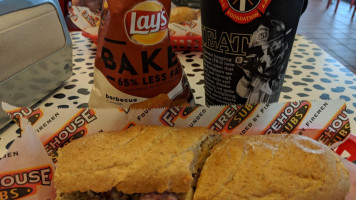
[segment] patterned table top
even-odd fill
[[[342,99],[346,101],[348,109],[352,130],[356,130],[356,76],[318,46],[301,35],[297,35],[294,44],[286,74],[280,98],[280,101],[313,100]],[[71,34],[73,43],[73,76],[65,82],[63,86],[56,90],[45,99],[40,102],[39,106],[64,108],[73,107],[86,107],[89,99],[90,91],[93,84],[93,76],[94,62],[96,51],[96,45],[86,38],[82,36],[80,32],[74,32]],[[194,94],[197,104],[205,105],[204,91],[203,68],[202,52],[178,52],[178,57],[183,65]],[[0,135],[0,146],[10,142],[16,137],[17,125],[12,125]]]

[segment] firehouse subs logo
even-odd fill
[[[337,113],[323,129],[323,130],[320,134],[320,135],[317,139],[317,141],[323,142],[325,144],[330,146],[331,145],[337,142],[343,141],[344,139],[348,137],[351,132],[350,131],[350,123],[348,119],[347,111],[346,110],[344,106],[338,113]]]
[[[97,119],[93,110],[86,108],[87,109],[83,109],[63,126],[59,131],[54,134],[51,138],[44,142],[44,146],[49,156],[52,158],[53,162],[56,162],[58,154],[57,155],[57,150],[61,147],[69,143],[74,140],[82,137],[86,135],[87,134],[87,130],[86,126],[92,122]]]
[[[190,115],[196,110],[197,110],[198,106],[193,106],[195,107],[179,107],[169,108],[164,111],[160,116],[160,120],[163,125],[170,126],[172,127],[176,124],[174,123],[178,118],[182,118],[184,119],[188,117]],[[193,120],[192,123],[194,123],[193,125],[199,120],[206,111],[204,108]]]
[[[53,177],[53,170],[51,166],[47,165],[46,166],[42,166],[34,168],[29,169],[25,169],[4,174],[0,174],[0,200],[11,200],[25,198],[36,193],[37,191],[37,187],[46,186],[51,186],[51,181]]]
[[[241,24],[245,24],[250,22],[257,18],[263,16],[260,14],[264,14],[268,6],[271,2],[273,0],[219,0],[223,12],[230,18],[237,23]]]
[[[20,120],[21,118],[25,118],[28,119],[32,126],[33,125],[44,115],[40,109],[22,108],[18,108],[20,109],[11,110],[13,111],[8,111],[8,115],[19,125],[20,125]]]
[[[263,131],[263,134],[269,134],[286,133],[290,134],[291,133],[298,128],[304,118],[307,114],[311,106],[310,102],[304,101],[300,101],[302,102],[295,102],[287,103],[270,123],[267,129]]]
[[[242,105],[244,106],[238,105],[228,106],[223,109],[221,113],[217,116],[209,126],[209,128],[215,131],[220,132],[225,132],[229,133],[231,132],[248,118],[254,111],[258,105],[258,104],[254,105],[250,105],[248,104],[246,105]]]

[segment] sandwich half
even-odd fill
[[[205,128],[187,128],[181,129],[162,126],[135,126],[122,131],[99,133],[76,140],[61,148],[58,153],[58,160],[54,180],[57,191],[57,199],[62,200],[73,199],[80,200],[101,199],[130,200],[191,200],[197,177],[205,161],[214,145],[221,141],[221,136],[213,131]]]
[[[350,186],[348,172],[341,162],[339,157],[326,146],[312,139],[298,135],[261,135],[257,136],[235,136],[225,139],[213,148],[210,156],[206,161],[198,181],[194,196],[194,200],[245,200],[249,199],[268,200],[286,199],[291,200],[344,200]]]

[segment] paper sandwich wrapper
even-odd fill
[[[72,6],[70,7],[69,8],[69,12],[70,18],[75,25],[82,30],[92,35],[98,35],[98,31],[100,23],[100,13],[94,12],[89,9],[90,8],[79,6]]]
[[[305,135],[334,148],[346,141],[351,133],[345,102],[338,100],[333,101],[304,101],[268,104],[217,106],[206,107],[202,106],[134,110],[120,108],[116,109],[98,109],[92,108],[70,109],[38,108],[20,108],[3,103],[2,107],[22,129],[19,137],[15,139],[5,155],[0,155],[0,182],[5,180],[6,185],[0,185],[0,194],[12,199],[21,197],[27,199],[55,199],[55,191],[52,178],[55,169],[54,164],[57,160],[57,150],[73,140],[92,134],[100,134],[100,132],[122,130],[138,124],[151,125],[159,125],[181,127],[206,127],[226,135],[237,134],[241,135],[274,134],[284,133]],[[25,180],[20,178],[20,182],[15,178],[21,174],[31,174],[31,178]],[[40,174],[43,179],[36,178]],[[2,143],[1,149],[5,147]]]
[[[40,141],[33,131],[30,123],[26,120],[21,120],[22,136],[14,141],[8,150],[5,155],[1,155],[0,164],[0,199],[19,199],[23,197],[28,200],[36,200],[40,199],[47,200],[51,200],[56,198],[56,192],[54,186],[53,180],[55,167],[54,164],[43,147]]]

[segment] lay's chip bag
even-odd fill
[[[102,12],[101,22],[99,30],[97,52],[95,63],[94,76],[94,85],[92,89],[88,106],[95,107],[150,108],[175,106],[194,105],[194,99],[188,82],[186,76],[180,63],[170,44],[168,28],[171,0],[133,0],[127,1],[107,0],[104,4]]]

